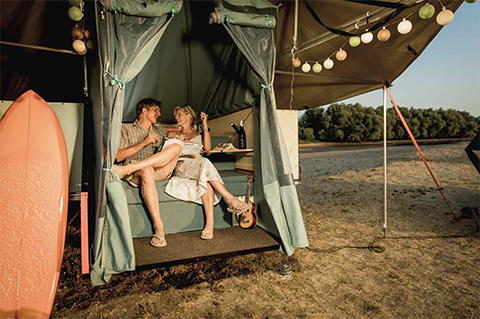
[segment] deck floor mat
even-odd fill
[[[164,266],[222,257],[276,249],[280,248],[277,240],[264,230],[258,227],[251,229],[243,229],[239,227],[232,227],[223,229],[215,229],[213,240],[200,240],[200,232],[189,232],[170,235],[166,235],[167,246],[159,248],[154,247],[149,244],[150,237],[134,239],[134,244],[137,269],[148,268],[155,266]]]

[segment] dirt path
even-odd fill
[[[302,168],[302,179],[313,177],[339,173],[344,171],[364,169],[378,167],[383,165],[383,147],[379,146],[365,146],[351,147],[317,148],[310,149],[302,147],[299,151],[300,164]],[[415,160],[420,158],[414,146],[412,145],[401,145],[397,146],[389,146],[387,149],[387,166],[397,161]],[[440,150],[451,145],[420,145],[421,151],[427,154],[435,150]],[[456,143],[454,149],[459,152],[463,152],[468,143],[462,142]]]

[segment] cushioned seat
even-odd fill
[[[159,204],[161,216],[166,234],[177,233],[191,231],[197,231],[203,229],[205,221],[204,215],[203,206],[195,203],[181,201],[165,193],[165,187],[169,180],[156,181],[156,186],[159,198]],[[128,183],[123,183],[129,210],[132,235],[133,238],[137,238],[151,236],[153,232],[152,223],[145,204],[141,196],[141,189],[130,186]],[[212,154],[207,156],[216,167],[220,174],[228,191],[235,196],[245,195],[248,176],[244,174],[233,172],[235,156],[227,154]],[[234,219],[231,213],[228,212],[226,203],[223,200],[214,207],[214,218],[215,228],[225,228],[234,226]],[[229,141],[227,137],[214,137],[212,140],[212,145]]]

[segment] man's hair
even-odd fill
[[[137,103],[136,108],[136,115],[138,119],[141,113],[142,113],[142,109],[145,108],[148,110],[150,110],[150,108],[154,106],[158,106],[160,109],[162,106],[162,102],[159,101],[151,97],[143,99]]]

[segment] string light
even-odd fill
[[[413,26],[411,22],[405,18],[403,18],[403,20],[398,24],[397,29],[399,33],[403,34],[407,34],[411,31]]]
[[[320,63],[316,62],[313,66],[312,68],[315,73],[320,73],[322,69],[322,67]]]
[[[292,63],[293,67],[297,68],[301,65],[301,61],[297,58],[294,58],[292,61]]]
[[[337,51],[336,55],[336,59],[339,61],[344,61],[347,57],[347,52],[342,49],[338,50],[340,51]]]
[[[307,62],[305,62],[302,66],[302,71],[306,73],[308,73],[311,69],[311,67],[309,63]]]
[[[390,38],[391,34],[389,30],[385,27],[383,27],[382,30],[379,31],[377,35],[377,37],[380,42],[384,42],[388,40]]]
[[[328,58],[324,61],[323,65],[325,69],[329,69],[333,68],[334,64],[333,60],[332,60],[329,58]]]
[[[357,47],[361,42],[361,41],[360,37],[356,36],[349,38],[349,42],[350,46],[355,47]]]
[[[75,40],[74,42],[73,40],[72,46],[73,48],[77,53],[82,52],[86,49],[85,43],[81,40]]]
[[[373,37],[374,37],[372,32],[366,32],[361,35],[361,41],[366,44],[370,43],[373,39]]]
[[[430,19],[435,13],[435,7],[432,5],[428,3],[421,7],[418,13],[420,18],[425,19]]]
[[[334,65],[334,61],[330,58],[334,55],[338,61],[344,61],[347,57],[347,52],[342,48],[348,42],[351,47],[356,47],[363,43],[368,44],[372,42],[375,35],[367,29],[366,32],[358,36],[351,36],[338,51],[334,52],[330,56],[323,60],[323,65],[317,61],[310,61],[311,63],[315,62],[312,67],[306,60],[303,66],[300,59],[294,55],[295,50],[292,48],[292,56],[293,54],[292,64],[295,68],[301,66],[303,72],[307,73],[312,70],[316,73],[320,73],[323,69],[332,69]],[[421,19],[431,19],[435,14],[435,7],[429,2],[416,11],[409,14],[400,21],[392,22],[385,25],[377,34],[377,39],[381,42],[385,42],[389,40],[391,36],[391,33],[387,26],[398,23],[397,30],[400,34],[408,34],[413,29],[413,25],[411,21],[407,19],[414,14],[417,13]],[[442,6],[442,11],[437,16],[436,20],[439,25],[448,25],[453,19],[454,13],[448,9],[440,2]],[[469,3],[474,3],[479,0],[464,0]],[[358,21],[354,26],[359,31]],[[369,16],[367,12],[367,17]]]
[[[447,9],[444,7],[442,7],[442,11],[438,14],[436,20],[438,24],[443,26],[448,24],[453,20],[454,16],[453,12],[452,11]]]

